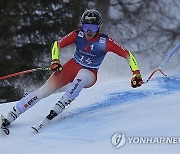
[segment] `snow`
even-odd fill
[[[72,153],[77,154],[97,154],[101,153],[106,154],[115,153],[129,154],[140,153],[149,154],[156,153],[161,154],[180,153],[180,143],[172,144],[133,144],[127,143],[122,147],[117,149],[112,145],[111,140],[112,135],[117,132],[124,132],[127,136],[150,137],[180,137],[180,111],[179,113],[180,105],[179,101],[180,89],[180,75],[174,75],[167,78],[159,76],[154,78],[146,84],[139,88],[134,89],[129,86],[129,80],[114,81],[104,84],[98,84],[91,88],[83,90],[77,99],[68,108],[40,133],[37,133],[30,127],[36,124],[44,118],[55,103],[64,93],[56,93],[42,100],[29,110],[18,118],[12,125],[10,129],[12,133],[8,136],[6,136],[0,131],[0,154],[17,154],[21,153],[32,154],[40,153],[45,154],[60,154],[58,153],[68,154]],[[0,104],[0,111],[4,116],[14,106],[16,102],[5,104]]]

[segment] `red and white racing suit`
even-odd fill
[[[97,75],[98,69],[103,60],[107,52],[113,52],[118,55],[126,59],[129,63],[131,70],[134,71],[139,69],[137,62],[135,58],[131,52],[125,49],[111,38],[106,35],[98,33],[93,39],[89,40],[86,39],[83,31],[79,30],[75,30],[64,37],[58,41],[59,48],[63,48],[69,45],[74,43],[76,46],[76,50],[73,57],[67,63],[63,65],[63,69],[58,75],[52,74],[45,84],[37,90],[24,97],[18,102],[16,106],[20,113],[24,112],[28,109],[36,104],[40,100],[48,96],[53,93],[58,89],[68,84],[69,84],[64,94],[71,100],[75,99],[79,94],[82,89],[90,87],[94,85],[97,79]]]

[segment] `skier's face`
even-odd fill
[[[98,25],[92,24],[82,24],[82,28],[85,34],[86,39],[90,40],[91,39],[95,36],[99,28],[98,29]]]

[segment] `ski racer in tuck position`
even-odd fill
[[[81,25],[81,29],[75,30],[68,34],[58,41],[54,41],[52,48],[52,59],[50,68],[54,72],[47,81],[42,87],[35,91],[22,98],[13,108],[13,109],[9,111],[7,115],[3,120],[1,127],[9,128],[7,127],[17,119],[20,115],[33,106],[39,101],[44,98],[48,96],[54,92],[58,89],[68,84],[64,95],[58,100],[45,118],[40,125],[34,128],[38,131],[44,125],[48,123],[55,117],[63,111],[79,94],[83,88],[88,88],[94,85],[97,79],[98,70],[105,56],[108,52],[112,52],[126,59],[128,62],[133,75],[131,81],[131,86],[134,88],[141,86],[143,82],[138,65],[137,61],[132,53],[124,48],[107,35],[100,33],[102,22],[101,16],[99,12],[95,10],[86,10],[83,14],[80,21]],[[59,58],[59,53],[61,49],[73,43],[77,46],[73,57],[66,63],[62,67]]]

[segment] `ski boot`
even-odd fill
[[[8,128],[10,124],[10,123],[2,114],[1,117],[1,128],[3,132],[7,135],[11,134],[10,133],[10,132]]]

